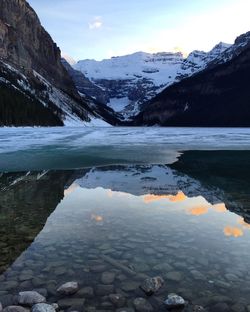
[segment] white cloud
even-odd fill
[[[89,24],[89,29],[91,30],[100,29],[103,25],[102,17],[98,16],[94,18]]]

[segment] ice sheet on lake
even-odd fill
[[[250,150],[250,129],[232,128],[162,128],[155,127],[151,128],[118,128],[114,127],[100,128],[81,128],[0,128],[0,171],[10,171],[70,168],[88,167],[115,164],[169,164],[175,162],[180,151],[191,150]]]

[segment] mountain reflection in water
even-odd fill
[[[97,291],[102,272],[95,271],[95,266],[103,266],[103,271],[114,271],[116,275],[114,287],[126,293],[128,301],[143,295],[138,287],[128,291],[128,284],[139,285],[144,276],[162,275],[167,282],[152,304],[156,312],[161,310],[157,305],[169,291],[176,292],[194,304],[201,304],[213,311],[216,296],[224,296],[230,305],[237,304],[239,299],[242,306],[247,306],[250,287],[249,262],[250,236],[248,179],[244,173],[248,173],[250,166],[243,151],[233,155],[225,153],[216,158],[217,152],[190,152],[183,154],[178,162],[170,166],[156,165],[132,166],[110,166],[80,170],[16,173],[3,173],[0,177],[0,267],[2,274],[0,278],[0,302],[5,303],[20,290],[30,290],[36,288],[46,288],[48,292],[48,300],[59,301],[55,291],[58,284],[71,280],[79,281],[81,287],[93,287],[95,296],[87,299],[86,304],[101,310],[103,300]],[[135,272],[135,277],[128,276],[111,264],[117,262]],[[237,173],[238,159],[244,164],[244,172]],[[212,156],[222,164],[214,164]]]

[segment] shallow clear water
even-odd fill
[[[48,302],[58,302],[63,309],[94,311],[116,311],[115,307],[106,295],[116,292],[123,294],[126,299],[125,307],[133,307],[133,300],[137,297],[146,297],[138,286],[148,276],[162,275],[166,283],[159,292],[147,299],[156,311],[164,310],[162,303],[169,293],[175,292],[184,297],[189,303],[202,305],[210,311],[217,311],[216,304],[223,303],[229,311],[247,311],[247,307],[250,303],[249,293],[250,289],[250,213],[249,209],[250,197],[249,188],[250,152],[230,151],[204,152],[187,152],[173,165],[117,165],[87,168],[81,170],[4,173],[0,179],[0,244],[1,248],[0,267],[0,301],[7,303],[14,299],[13,295],[22,290],[45,288],[48,292]],[[80,282],[81,291],[70,298],[59,298],[55,291],[59,284],[73,280]],[[103,272],[114,272],[110,286],[106,287],[102,278]]]

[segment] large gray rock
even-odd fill
[[[53,306],[45,303],[38,303],[40,304],[36,304],[33,306],[31,311],[34,312],[56,312],[56,311]]]
[[[175,294],[169,294],[167,299],[164,302],[167,307],[168,308],[172,309],[173,308],[184,307],[185,305],[185,301],[182,297]]]
[[[163,278],[159,276],[151,278],[149,278],[145,279],[143,283],[142,283],[140,287],[147,295],[151,295],[158,291],[162,286],[163,286],[164,282]]]
[[[18,296],[18,303],[22,305],[33,306],[33,305],[38,303],[42,303],[46,302],[46,298],[38,293],[39,292],[33,291],[23,291],[25,292],[20,292]]]
[[[58,293],[64,295],[72,295],[76,293],[79,289],[79,286],[77,282],[68,282],[60,286],[57,290]]]

